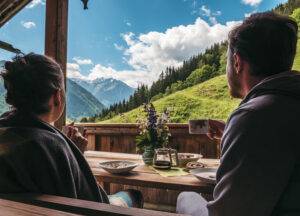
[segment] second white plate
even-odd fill
[[[214,183],[212,184],[216,183],[216,175],[217,169],[215,168],[196,168],[198,169],[194,169],[189,172],[192,174],[200,180],[208,183]]]

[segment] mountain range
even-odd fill
[[[92,116],[99,113],[105,106],[96,98],[88,91],[79,85],[75,82],[69,79],[67,79],[67,88],[66,95],[67,101],[66,105],[67,113],[67,118],[71,120],[77,120],[83,117],[90,116]]]
[[[92,81],[88,81],[77,79],[72,80],[67,78],[67,90],[66,94],[67,98],[66,104],[67,114],[67,118],[72,121],[74,120],[78,120],[83,117],[89,117],[99,113],[103,109],[107,106],[129,98],[129,97],[135,90],[121,81],[114,79],[108,79],[100,78]],[[3,81],[4,80],[0,79],[0,114],[8,110],[9,108],[5,101],[5,96],[6,92],[4,88]],[[0,61],[0,68],[4,66],[5,61]]]
[[[72,79],[72,80],[88,91],[94,96],[103,104],[107,107],[111,105],[127,99],[133,94],[135,89],[129,86],[123,82],[122,81],[111,78],[106,79],[104,78],[99,78],[94,80]]]
[[[81,119],[83,117],[89,117],[99,113],[103,109],[113,103],[118,102],[129,97],[129,95],[135,90],[124,83],[120,81],[112,79],[98,79],[94,81],[89,81],[87,82],[78,80],[74,81],[70,79],[67,79],[67,90],[66,94],[67,98],[66,104],[67,114],[67,118],[72,121]],[[5,96],[6,92],[4,88],[3,81],[4,80],[0,79],[0,114],[8,110],[9,106],[5,103]],[[91,91],[100,98],[98,99],[90,92]],[[106,105],[98,100],[103,100]],[[85,88],[81,86],[87,87]]]

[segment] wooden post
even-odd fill
[[[46,0],[46,16],[45,39],[45,55],[49,56],[56,60],[60,65],[64,74],[65,80],[65,86],[66,84],[66,74],[67,52],[67,41],[68,19],[68,0]],[[57,122],[55,122],[55,126],[60,129],[65,125],[66,121],[66,110],[64,110],[63,114]]]

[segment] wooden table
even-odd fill
[[[213,184],[206,183],[197,179],[197,178],[191,175],[182,176],[176,177],[163,177],[158,174],[153,170],[146,166],[144,164],[140,155],[134,154],[115,153],[111,152],[90,151],[86,151],[85,156],[88,162],[92,169],[94,175],[99,182],[103,182],[104,188],[109,195],[110,191],[110,184],[113,183],[125,185],[138,186],[151,188],[164,189],[174,190],[179,191],[194,191],[200,193],[208,194],[212,194],[214,188]],[[127,160],[137,162],[135,163],[141,164],[130,173],[126,175],[121,175],[111,174],[98,167],[99,162],[107,161],[109,160]],[[206,163],[210,167],[216,167],[220,164],[218,159],[200,159],[199,161]]]

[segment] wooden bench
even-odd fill
[[[108,216],[130,216],[128,215],[137,216],[180,216],[179,214],[163,212],[156,211],[143,209],[131,208],[126,208],[100,203],[76,199],[69,198],[50,195],[22,194],[0,194],[0,215],[92,215],[99,216],[103,215]]]

